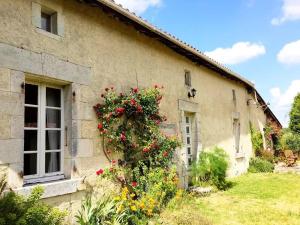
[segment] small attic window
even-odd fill
[[[57,12],[54,11],[47,8],[43,8],[42,6],[41,11],[41,29],[46,31],[57,35],[57,25],[58,27],[57,20]]]
[[[185,71],[185,85],[191,87],[191,75],[190,71]]]

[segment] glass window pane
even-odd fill
[[[186,133],[189,134],[190,134],[190,128],[188,127],[186,127]]]
[[[192,165],[192,158],[188,158],[188,164],[191,165]]]
[[[47,14],[42,12],[41,15],[41,28],[46,31],[51,32],[51,15]]]
[[[46,105],[48,106],[57,107],[61,107],[61,91],[60,89],[50,88],[47,87],[46,90]]]
[[[186,123],[189,123],[189,117],[186,117]]]
[[[39,105],[38,104],[38,86],[36,85],[29,84],[25,84],[25,104]]]
[[[187,144],[190,144],[190,137],[187,137]]]
[[[25,116],[24,127],[35,127],[35,128],[37,127],[38,117],[38,108],[30,107],[25,107]]]
[[[191,154],[191,147],[188,147],[187,150],[188,154]]]
[[[49,173],[56,172],[60,171],[60,152],[53,152],[49,153],[46,153],[45,169],[46,173]]]
[[[60,128],[61,126],[61,112],[60,110],[52,109],[46,109],[46,128]]]
[[[35,153],[31,154],[25,154],[24,157],[24,173],[25,177],[27,175],[32,175],[37,174],[37,154]]]
[[[47,130],[46,133],[46,150],[57,150],[61,148],[60,143],[61,139],[61,135],[60,131],[53,131]]]
[[[24,151],[37,151],[37,130],[24,130]]]

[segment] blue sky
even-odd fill
[[[270,102],[274,112],[283,124],[287,125],[289,109],[294,96],[300,91],[300,0],[115,0],[119,3],[140,15],[151,23],[174,35],[184,41],[192,45],[251,81],[255,83],[256,87],[265,100]]]

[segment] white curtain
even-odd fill
[[[59,140],[60,131],[47,131],[46,134],[46,138],[48,141],[48,145],[46,151],[47,153],[47,150],[60,150],[58,149],[57,149],[60,144],[59,145],[60,138]],[[50,160],[48,165],[48,168],[46,168],[46,171],[51,172],[55,172],[59,170],[59,162],[57,157],[56,156],[57,153],[48,153],[50,156]],[[52,125],[54,124],[53,121],[57,121],[56,115],[56,110],[47,110],[46,116],[47,126],[48,127],[53,127]],[[48,122],[50,122],[49,124],[48,126]]]

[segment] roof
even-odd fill
[[[180,40],[171,34],[164,31],[154,26],[142,18],[138,16],[134,13],[125,8],[121,5],[117,4],[112,0],[77,0],[80,2],[84,2],[96,7],[100,8],[105,12],[116,18],[124,23],[128,24],[132,26],[140,32],[152,38],[156,39],[175,51],[176,52],[184,56],[199,65],[201,65],[211,69],[216,72],[220,75],[232,80],[234,80],[240,83],[244,84],[249,92],[256,92],[259,102],[265,106],[267,105],[263,99],[259,94],[255,88],[254,84],[240,75],[214,60],[209,57],[202,52],[188,44]],[[273,113],[268,106],[265,111],[267,115],[271,117],[282,127],[281,123]]]

